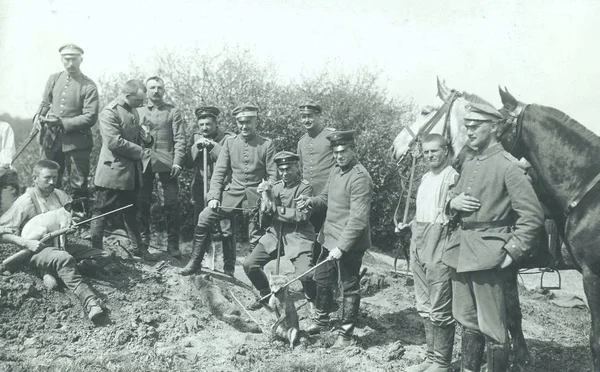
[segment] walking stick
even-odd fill
[[[204,147],[202,153],[203,151],[203,167],[204,171],[203,175],[204,207],[205,209],[208,204],[207,196],[208,184],[208,154],[207,149],[208,148]],[[216,248],[215,243],[211,238],[211,252],[212,250],[211,259],[211,270],[215,271],[216,252]]]
[[[281,249],[282,231],[283,227],[283,223],[280,222],[279,227],[277,233],[277,240],[278,238],[277,245],[277,255],[276,264],[275,275],[279,275],[280,271],[280,267]]]
[[[313,271],[320,266],[329,261],[331,261],[328,259],[323,260],[323,261],[312,267],[303,273],[294,278],[286,283],[282,286],[281,286],[279,290],[281,290],[287,287],[304,276]],[[268,294],[259,299],[259,302],[262,302],[270,297],[273,293],[274,292],[272,292]]]

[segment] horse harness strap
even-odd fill
[[[565,216],[568,217],[574,208],[578,207],[577,206],[581,201],[594,186],[600,182],[600,173],[599,173],[587,184],[577,196],[568,203],[565,213]]]
[[[505,131],[512,130],[514,133],[514,139],[512,144],[508,150],[509,153],[513,153],[518,143],[521,136],[522,130],[522,125],[524,113],[527,107],[530,106],[519,102],[514,110],[508,113],[510,116],[507,121],[508,125]]]

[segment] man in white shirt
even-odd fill
[[[414,284],[417,310],[424,321],[427,344],[427,358],[421,363],[408,368],[407,372],[433,372],[450,371],[450,366],[455,329],[455,322],[452,316],[452,298],[450,268],[442,263],[443,242],[448,220],[443,211],[448,191],[455,183],[459,175],[450,164],[449,147],[445,138],[438,134],[429,134],[423,138],[422,151],[429,170],[423,177],[417,192],[415,217],[412,223],[412,236],[410,252],[411,265],[414,277]],[[406,229],[410,225],[400,224],[399,229]]]

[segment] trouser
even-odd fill
[[[96,196],[92,211],[92,216],[97,216],[132,203],[134,206],[121,211],[125,225],[131,244],[133,250],[137,251],[141,244],[140,230],[137,217],[138,202],[137,195],[137,190],[118,190],[101,187],[96,187]],[[99,249],[103,249],[104,223],[104,217],[95,220],[91,222],[90,230],[90,234],[92,238],[92,247]]]
[[[232,213],[230,217],[225,219],[220,220],[217,226],[220,230],[221,239],[222,243],[224,270],[226,272],[234,271],[236,261],[237,233],[236,217],[239,213]],[[203,179],[196,177],[192,182],[190,190],[194,204],[194,220],[195,218],[194,225],[197,225],[199,216],[204,208],[204,196]]]
[[[222,220],[227,219],[232,220],[234,215],[234,211],[230,209],[214,209],[207,207],[203,209],[198,218],[197,227],[200,233],[208,235],[214,225]],[[259,240],[263,233],[259,226],[251,218],[249,222],[250,246],[252,249],[257,245]],[[243,203],[241,202],[235,207],[238,207]],[[231,236],[233,236],[234,231],[232,231]]]
[[[507,270],[496,270],[496,269],[462,273],[458,273],[452,268],[452,309],[455,319],[464,327],[475,331],[479,331],[489,339],[499,344],[507,344],[508,339],[507,330],[506,310],[504,290],[506,276],[510,274]]]
[[[444,327],[455,323],[452,314],[452,292],[451,269],[441,261],[442,246],[439,232],[431,230],[431,224],[413,223],[410,254],[411,266],[413,273],[415,295],[417,311],[421,317],[429,319],[435,326]]]
[[[83,304],[87,312],[92,304],[96,304],[97,298],[88,285],[83,280],[81,275],[78,271],[75,263],[75,259],[67,252],[55,247],[48,247],[33,255],[30,261],[30,266],[38,271],[39,275],[42,276],[47,273],[60,278],[67,288],[75,294]]]
[[[326,217],[327,209],[325,206],[324,208],[320,208],[313,212],[309,220],[313,226],[317,237],[319,232],[322,228],[324,224]],[[317,262],[321,253],[322,248],[320,243],[315,239],[313,247],[312,262],[315,266]]]
[[[328,320],[328,312],[331,310],[327,308],[331,303],[330,298],[333,294],[333,289],[338,283],[338,269],[339,271],[339,280],[341,284],[340,290],[344,298],[342,306],[343,310],[343,315],[339,333],[340,337],[347,339],[351,338],[358,316],[358,312],[360,304],[360,271],[364,251],[354,252],[345,252],[339,260],[331,260],[316,268],[314,274],[314,280],[317,286],[317,300],[315,304],[317,311],[315,315],[317,322],[324,323]],[[325,261],[329,255],[329,251],[326,247],[323,247],[317,263]]]
[[[111,255],[106,251],[82,242],[73,242],[69,240],[64,249],[74,258],[77,263],[77,267],[80,272],[84,274],[91,274],[98,270],[103,268],[112,262]]]
[[[258,243],[250,254],[246,258],[243,263],[244,271],[254,286],[259,292],[262,298],[271,292],[268,279],[263,270],[264,266],[271,261],[277,259],[277,249],[269,253],[265,249],[262,243]],[[297,257],[290,259],[295,269],[295,276],[302,274],[312,267],[312,252],[303,252]],[[304,276],[300,279],[306,296],[308,300],[312,300],[316,295],[316,288],[310,274]],[[281,256],[284,256],[283,247],[282,248]]]
[[[179,245],[179,218],[180,214],[178,197],[179,189],[178,177],[171,177],[169,172],[153,172],[150,164],[142,175],[142,186],[139,191],[139,211],[140,233],[143,244],[147,247],[150,242],[150,228],[152,195],[154,188],[154,182],[158,177],[160,186],[158,192],[160,203],[163,209],[166,224],[167,238],[167,245],[169,250],[178,249]]]
[[[56,188],[62,189],[62,181],[65,170],[68,176],[68,188],[73,199],[81,199],[86,209],[86,213],[89,213],[88,190],[88,178],[90,170],[90,159],[91,149],[74,150],[66,152],[42,148],[41,153],[41,158],[57,162],[60,166]]]

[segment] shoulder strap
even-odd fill
[[[32,188],[28,188],[26,191],[28,194],[34,206],[35,211],[36,213],[36,215],[38,215],[42,213],[42,209],[36,196]]]
[[[57,82],[57,81],[62,74],[63,73],[62,71],[54,75],[54,79],[52,82],[51,89],[50,87],[49,94],[50,102],[52,102],[53,98],[53,90]]]

